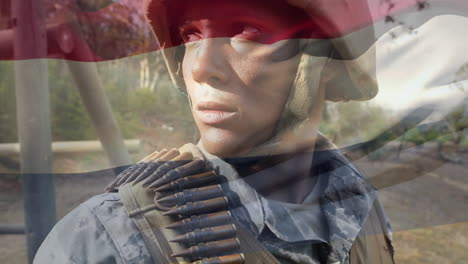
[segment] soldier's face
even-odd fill
[[[193,115],[201,134],[201,140],[205,149],[209,152],[222,157],[238,155],[249,151],[273,136],[279,120],[282,115],[289,93],[294,81],[299,61],[297,41],[289,40],[276,42],[272,41],[276,36],[274,32],[287,32],[293,22],[290,17],[283,17],[276,12],[260,6],[251,5],[244,1],[188,1],[188,5],[182,15],[178,33],[185,45],[185,53],[183,58],[182,69],[187,91],[191,101]]]

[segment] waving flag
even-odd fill
[[[153,51],[159,48],[151,35],[151,31],[145,19],[144,5],[148,0],[95,1],[77,0],[48,0],[44,1],[46,13],[43,19],[33,20],[34,1],[24,0],[15,1],[3,0],[0,4],[1,11],[0,26],[0,60],[18,60],[44,57],[51,58],[59,58],[78,61],[100,61],[120,58],[136,54]],[[356,56],[365,51],[379,37],[393,27],[406,23],[396,18],[403,15],[409,20],[409,26],[416,27],[422,24],[434,16],[445,14],[466,15],[468,11],[468,2],[461,0],[336,0],[331,1],[321,0],[285,0],[291,4],[305,9],[309,16],[290,31],[304,30],[307,34],[298,37],[316,39],[333,39],[343,37],[367,27],[375,27],[379,29],[374,39],[365,40],[359,46],[360,52],[353,55]],[[41,32],[35,32],[42,27],[47,40],[47,54],[21,54],[15,53],[14,32],[21,23],[28,24],[27,33],[33,36],[40,36]],[[291,32],[278,32],[268,42],[272,42],[291,37]],[[24,44],[33,50],[37,40],[32,37],[30,42]],[[268,4],[267,0],[255,1],[262,4]],[[43,25],[34,25],[30,23],[43,23]],[[173,17],[178,17],[174,10]],[[171,47],[166,44],[165,48]]]
[[[140,53],[156,50],[155,42],[145,19],[141,0],[127,0],[114,2],[108,1],[42,0],[44,14],[37,14],[38,2],[25,0],[17,1],[6,0],[0,3],[1,14],[0,23],[0,60],[18,60],[38,58],[58,58],[77,61],[102,61],[120,58]],[[29,36],[30,41],[26,43],[15,43],[15,31],[20,30]],[[31,51],[36,50],[39,42],[45,42],[45,54],[38,54]],[[21,50],[31,50],[27,53],[19,52],[18,45],[22,45]]]
[[[401,215],[399,208],[393,210],[396,220],[395,231],[413,228],[467,221],[468,217],[462,210],[466,199],[466,183],[458,184],[463,181],[466,165],[458,157],[454,158],[438,152],[442,158],[436,160],[425,157],[437,152],[420,153],[419,145],[427,142],[423,140],[402,154],[402,159],[398,162],[370,164],[363,157],[375,158],[386,153],[373,151],[403,135],[418,140],[437,131],[438,140],[461,134],[462,130],[468,131],[464,123],[452,126],[447,118],[447,113],[452,113],[466,98],[466,90],[468,86],[468,56],[465,50],[468,43],[468,1],[464,0],[283,0],[303,10],[305,16],[292,18],[296,22],[288,28],[256,41],[266,44],[273,44],[280,41],[293,38],[309,40],[313,43],[304,50],[308,54],[326,59],[334,72],[329,72],[330,77],[350,65],[351,70],[358,78],[351,81],[362,85],[360,77],[364,71],[379,82],[379,93],[372,102],[387,106],[395,122],[389,125],[390,129],[366,133],[369,138],[362,135],[362,131],[372,130],[352,118],[344,134],[359,131],[339,146],[348,146],[349,155],[368,168],[373,178],[369,181],[377,188],[396,188],[387,197],[387,202],[392,199],[407,209],[413,204],[409,193],[420,192],[415,202],[428,206],[440,203],[438,209],[414,220]],[[165,51],[183,44],[181,40],[173,37],[175,32],[168,28],[157,28],[153,22],[159,20],[158,5],[148,0],[0,0],[0,61],[20,62],[33,59],[57,59],[76,62],[102,62],[126,58],[155,51]],[[341,123],[336,105],[332,104],[328,112],[331,120]],[[446,199],[441,203],[432,191],[441,181],[443,189],[440,196]],[[347,77],[331,83],[335,87],[348,86],[351,80]],[[177,19],[180,9],[174,7],[167,15],[172,19]],[[81,80],[74,80],[82,87],[90,86],[89,79],[82,76]],[[427,105],[429,101],[436,109],[419,109],[412,111],[418,105]],[[262,0],[249,1],[261,5],[270,5],[276,1]],[[418,182],[416,178],[425,175],[431,179],[425,183]],[[211,37],[231,37],[231,32],[227,31]],[[156,39],[153,35],[153,29],[158,34],[166,35],[171,37]],[[463,113],[456,112],[456,117],[468,116],[468,105]],[[94,100],[99,92],[88,92],[88,99]],[[448,165],[459,166],[453,171],[446,172]],[[330,45],[337,47],[338,52],[329,53]],[[429,115],[428,122],[421,126],[416,126]],[[177,5],[178,0],[167,0],[163,2]],[[367,115],[362,111],[356,114],[352,112],[347,115]],[[173,128],[164,124],[163,128],[171,132]],[[363,55],[368,55],[372,59],[364,62]],[[149,72],[141,71],[147,81]],[[147,6],[155,9],[147,15]],[[361,64],[361,68],[351,67],[355,63]],[[220,14],[228,14],[227,10],[220,10]],[[355,155],[356,149],[363,152]],[[409,183],[401,188],[402,182]],[[147,60],[140,65],[148,65]],[[430,186],[436,179],[440,181]],[[379,119],[374,122],[385,122]]]

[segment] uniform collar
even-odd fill
[[[374,190],[357,170],[336,150],[314,151],[314,169],[319,177],[312,191],[306,198],[302,204],[294,204],[276,201],[267,199],[258,193],[240,177],[233,167],[221,159],[206,152],[199,144],[199,146],[206,157],[211,163],[213,169],[226,178],[228,187],[235,193],[243,206],[232,210],[234,216],[246,216],[241,210],[246,210],[251,223],[250,230],[258,236],[267,226],[279,239],[289,242],[308,241],[326,242],[330,247],[330,260],[341,262],[347,258],[350,249],[361,229],[371,209],[376,195]],[[265,170],[261,173],[274,172],[276,166]]]

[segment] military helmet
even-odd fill
[[[300,39],[302,55],[295,82],[291,90],[286,109],[301,121],[308,118],[316,88],[320,86],[324,89],[325,99],[334,102],[354,100],[368,100],[376,96],[378,89],[375,77],[375,53],[371,45],[375,39],[373,27],[369,26],[332,38],[314,39],[310,38]],[[182,74],[181,65],[184,49],[183,45],[178,46],[172,41],[170,19],[177,15],[177,10],[169,10],[175,1],[179,3],[186,0],[145,0],[145,7],[147,11],[147,17],[150,23],[161,48],[171,78],[176,87],[185,93],[186,89]],[[324,60],[320,73],[313,73],[315,68],[314,61],[320,57]],[[370,13],[367,8],[367,13],[370,18]]]

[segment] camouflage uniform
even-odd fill
[[[364,237],[380,231],[374,228],[367,228],[365,222],[372,214],[383,227],[384,232],[389,232],[389,225],[376,198],[375,190],[368,185],[360,173],[336,150],[316,151],[313,156],[313,174],[318,176],[315,186],[302,204],[293,204],[265,199],[241,179],[232,167],[220,159],[205,153],[218,173],[228,178],[229,188],[239,196],[242,205],[240,209],[248,211],[249,219],[242,218],[246,215],[232,211],[236,220],[256,236],[269,251],[282,263],[349,263],[349,252],[358,235]],[[132,219],[128,217],[118,193],[107,193],[94,197],[81,205],[61,220],[51,232],[37,253],[34,263],[153,263],[151,257],[140,232]],[[261,173],[273,173],[276,167],[272,167]]]

